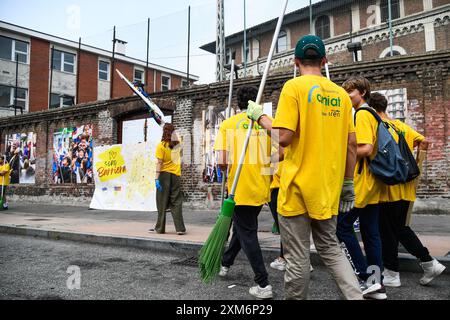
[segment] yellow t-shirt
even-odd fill
[[[270,158],[271,142],[266,130],[262,129],[255,121],[242,169],[237,186],[234,200],[237,205],[258,206],[262,205],[270,201]],[[235,176],[239,160],[247,133],[250,122],[245,112],[231,117],[223,122],[220,127],[214,146],[214,151],[229,151],[228,160],[231,165],[229,169],[228,182],[228,192],[230,193]]]
[[[276,168],[270,187],[271,191],[273,189],[280,188],[280,179],[283,165],[284,161],[279,161],[281,162],[276,163]]]
[[[381,181],[376,178],[369,169],[368,162],[365,158],[363,161],[357,161],[354,174],[355,194],[355,208],[362,208],[372,204],[378,204],[380,201],[380,197],[381,191],[384,185]],[[356,135],[358,144],[369,144],[373,145],[373,149],[372,154],[369,156],[370,160],[374,158],[377,152],[377,139],[378,123],[375,117],[368,111],[362,110],[356,114]],[[362,170],[360,170],[361,162],[362,164]]]
[[[281,93],[274,122],[272,127],[289,129],[295,133],[291,144],[285,150],[285,155],[278,199],[278,213],[284,216],[295,216],[307,213],[311,218],[319,220],[326,220],[338,214],[339,199],[342,188],[345,173],[348,135],[355,131],[352,119],[352,103],[346,91],[323,76],[307,75],[290,80],[285,84]]]
[[[8,186],[10,183],[10,167],[9,163],[6,162],[4,165],[0,166],[0,172],[5,171],[7,171],[4,176],[0,176],[0,185]]]
[[[415,188],[414,184],[415,180],[402,184],[392,185],[393,186],[384,185],[380,198],[380,202],[394,202],[402,200],[409,201],[416,201],[416,195]],[[409,148],[413,152],[415,142],[421,142],[426,138],[420,134],[404,123],[399,120],[388,120],[399,132],[403,133],[403,137],[404,136]],[[390,131],[396,141],[398,142],[398,135],[391,127]]]
[[[169,143],[165,142],[161,142],[157,145],[156,152],[156,158],[163,161],[161,169],[162,172],[166,172],[171,173],[178,176],[181,176],[181,161],[180,157],[181,145],[179,144],[172,149],[169,148]]]

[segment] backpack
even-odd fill
[[[356,116],[359,111],[364,110],[370,112],[376,119],[378,123],[377,136],[377,151],[375,157],[371,160],[367,157],[366,159],[368,163],[369,169],[379,180],[388,185],[394,185],[407,182],[409,167],[408,163],[402,156],[399,146],[389,131],[389,124],[383,121],[373,108],[365,107],[360,107],[355,113],[355,125],[356,123]],[[361,173],[364,159],[361,159],[359,173]]]
[[[391,126],[397,133],[399,138],[398,145],[403,158],[408,164],[408,168],[409,168],[407,177],[406,182],[412,181],[420,175],[420,170],[414,157],[410,149],[402,132],[401,132],[394,127],[396,126]]]

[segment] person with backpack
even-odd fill
[[[322,40],[314,35],[306,35],[299,39],[295,48],[295,63],[302,75],[286,82],[281,92],[274,121],[264,113],[263,107],[250,100],[246,115],[270,132],[273,141],[278,142],[285,150],[283,165],[281,172],[279,194],[277,198],[277,209],[284,257],[287,261],[284,279],[286,299],[307,299],[310,276],[310,238],[312,234],[317,251],[346,299],[356,300],[363,299],[363,295],[351,265],[342,251],[336,236],[337,215],[339,211],[349,212],[353,207],[355,198],[353,180],[356,157],[356,138],[352,115],[352,105],[349,97],[343,89],[322,75],[322,70],[327,62],[325,46]]]
[[[387,299],[386,291],[383,285],[382,275],[383,267],[381,241],[379,231],[379,203],[381,191],[383,185],[369,169],[369,162],[376,157],[377,151],[375,147],[379,144],[378,137],[378,121],[369,110],[370,108],[366,102],[370,96],[370,84],[366,78],[358,76],[350,78],[341,85],[349,95],[355,110],[355,122],[357,145],[357,162],[354,175],[355,195],[355,207],[349,212],[339,212],[336,234],[345,252],[348,252],[349,259],[353,264],[355,271],[358,276],[363,294],[365,298],[381,300]],[[354,231],[353,226],[357,218],[359,218],[360,230],[366,256],[364,256]],[[375,268],[375,275],[376,281],[372,281],[372,269]]]
[[[384,285],[390,287],[401,287],[399,270],[398,253],[399,241],[407,251],[419,260],[424,273],[419,282],[422,285],[428,285],[434,278],[438,276],[445,270],[445,266],[440,263],[435,259],[431,257],[428,250],[410,227],[406,225],[406,221],[408,210],[410,203],[416,201],[416,192],[413,180],[405,183],[393,185],[386,185],[380,199],[380,231],[382,246],[382,253],[384,268]],[[429,144],[423,136],[404,123],[399,120],[392,120],[387,116],[386,111],[388,103],[386,97],[379,93],[372,93],[369,102],[370,107],[374,108],[380,117],[391,126],[391,132],[396,141],[400,144],[405,141],[411,154],[404,157],[410,157],[415,147],[419,150],[427,150]]]

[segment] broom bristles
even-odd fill
[[[223,255],[231,221],[231,218],[220,214],[215,225],[207,240],[201,250],[199,256],[200,275],[203,282],[210,283],[216,278],[220,270],[221,264],[221,260]]]

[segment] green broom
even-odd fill
[[[247,149],[250,139],[254,121],[251,120],[242,152],[240,156],[236,173],[229,197],[224,202],[214,227],[199,254],[199,259],[200,275],[203,282],[210,283],[216,278],[220,270],[222,257],[225,249],[225,244],[234,211],[235,205],[234,197],[237,186],[244,161]],[[288,1],[289,0],[285,0],[283,6],[282,12],[279,18],[272,42],[257,96],[256,103],[261,104],[262,97],[272,58],[282,24]]]

